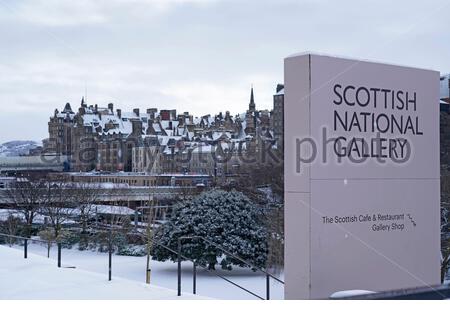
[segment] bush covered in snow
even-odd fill
[[[128,245],[130,246],[126,246],[119,248],[117,253],[118,255],[127,256],[134,256],[141,257],[146,255],[147,253],[146,247],[143,245]]]
[[[226,191],[215,189],[203,193],[190,200],[185,200],[175,205],[173,211],[167,223],[156,233],[156,241],[177,251],[177,238],[184,236],[201,236],[215,244],[219,245],[226,250],[255,265],[261,267],[265,266],[267,255],[267,234],[264,224],[261,210],[242,193],[234,190]],[[200,239],[185,239],[182,246],[182,254],[191,259],[196,260],[199,264],[207,266],[212,270],[220,262],[222,269],[231,269],[232,265],[247,267],[247,265],[238,260],[231,257],[215,246]],[[155,245],[153,249],[153,258],[160,261],[171,260],[176,261],[177,255],[165,249],[161,246]]]

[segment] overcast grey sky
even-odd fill
[[[87,103],[103,106],[110,102],[123,109],[157,107],[175,108],[198,115],[228,110],[234,114],[247,109],[250,86],[254,86],[256,103],[259,108],[271,108],[275,84],[283,80],[283,58],[298,51],[312,51],[434,69],[445,73],[450,71],[450,2],[445,0],[409,1],[361,1],[229,0],[68,0],[0,0],[0,142],[16,139],[30,139],[39,140],[47,136],[47,121],[55,108],[61,108],[68,101],[77,109],[87,86]]]

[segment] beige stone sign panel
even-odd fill
[[[440,240],[439,123],[439,73],[434,71],[311,54],[301,54],[285,58],[285,235],[286,239],[285,262],[285,298],[290,299],[328,298],[334,291],[359,290],[379,291],[435,285],[440,283]]]

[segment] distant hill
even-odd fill
[[[41,145],[41,144],[38,143],[34,141],[10,141],[0,145],[0,157],[8,157],[19,156],[28,155],[31,149],[33,149]]]

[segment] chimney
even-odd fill
[[[153,119],[148,119],[147,122],[147,130],[146,134],[150,134],[151,131],[153,127],[153,121],[154,123]]]
[[[134,119],[132,121],[132,135],[134,136],[138,136],[142,135],[142,127],[143,129],[142,122],[140,120]]]
[[[176,109],[171,109],[173,110],[170,110],[171,115],[171,119],[169,120],[176,120],[177,116],[177,114]]]
[[[113,112],[113,103],[109,103],[108,105],[108,109],[112,112]]]
[[[179,121],[179,125],[182,126],[184,123],[184,115],[178,115],[178,119],[177,120]]]
[[[140,112],[139,108],[135,108],[134,110],[133,108],[133,111],[136,115],[138,118],[140,114]]]
[[[153,120],[155,117],[155,113],[156,115],[157,109],[155,108],[149,108],[148,110],[147,108],[147,113],[149,116],[149,118]]]
[[[121,115],[122,117],[121,109],[116,109],[117,115],[117,116],[120,120],[122,118]]]
[[[161,110],[160,113],[161,120],[166,121],[166,120],[170,120],[170,111],[168,110]]]
[[[276,91],[276,93],[280,92],[283,88],[284,90],[284,85],[282,84],[277,84]]]

